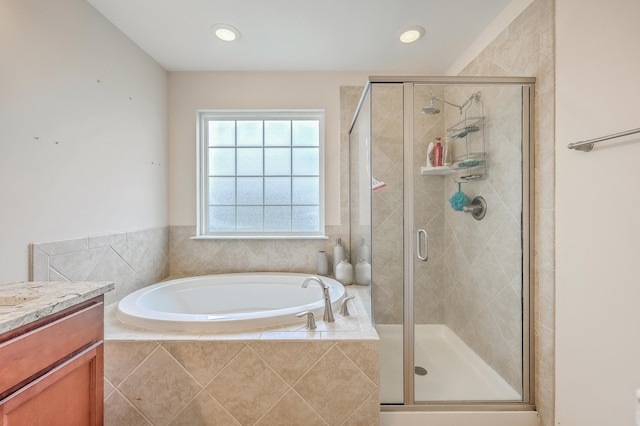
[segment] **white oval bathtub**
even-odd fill
[[[302,283],[311,274],[277,273],[236,273],[203,276],[177,279],[154,284],[129,294],[120,301],[116,314],[119,320],[125,324],[137,327],[159,330],[201,332],[215,332],[245,330],[296,323],[303,323],[305,319],[297,318],[296,314],[305,311],[313,311],[317,320],[321,320],[324,310],[323,292],[317,283],[311,281],[306,289],[302,287]],[[339,281],[325,277],[320,277],[329,287],[330,300],[335,313],[345,295],[345,289]]]

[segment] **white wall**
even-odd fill
[[[640,280],[638,276],[640,229],[638,215],[640,200],[637,190],[640,179],[640,136],[600,143],[589,154],[566,149],[568,143],[640,127],[640,51],[637,44],[640,39],[640,3],[636,0],[589,1],[575,0],[556,0],[557,58],[556,114],[557,174],[556,201],[557,205],[556,258],[557,273],[556,336],[556,424],[564,426],[634,425],[635,389],[640,387]]]
[[[28,243],[63,239],[168,225],[168,173],[166,72],[84,0],[0,0],[0,282],[28,279]]]
[[[325,109],[325,189],[326,210],[325,225],[340,225],[340,186],[349,184],[340,180],[340,86],[365,86],[369,74],[361,73],[301,72],[297,73],[253,72],[170,72],[169,77],[169,128],[171,166],[170,173],[170,224],[178,226],[196,224],[196,156],[196,110],[204,109]]]

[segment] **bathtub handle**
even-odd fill
[[[297,314],[295,315],[300,318],[301,318],[305,316],[306,315],[307,317],[305,329],[312,330],[317,328],[314,315],[313,312],[309,311],[305,311]]]
[[[356,297],[352,295],[343,299],[341,303],[341,308],[339,314],[342,316],[348,316],[350,315],[347,304],[348,301],[353,299]]]
[[[416,246],[417,253],[417,257],[422,261],[427,261],[428,257],[428,235],[426,230],[421,228],[422,229],[418,229],[416,238],[417,242],[417,248]],[[422,251],[421,237],[420,239],[422,233],[424,236],[424,254],[422,254],[423,250]]]

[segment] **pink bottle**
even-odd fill
[[[436,145],[433,150],[433,163],[434,167],[439,167],[443,165],[442,160],[443,162],[443,147],[441,143],[437,141]]]

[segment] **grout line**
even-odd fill
[[[115,388],[113,392],[110,393],[110,397],[111,396],[117,393],[125,402],[127,404],[137,413],[150,425],[154,425],[137,407],[117,388]]]
[[[139,369],[142,364],[157,350],[160,345],[159,341],[154,341],[155,345],[155,346],[149,353],[149,354],[142,359],[120,382],[116,387],[116,389],[120,389],[119,388],[133,373]],[[137,340],[132,342],[137,343]],[[131,343],[129,342],[124,342],[127,343]]]

